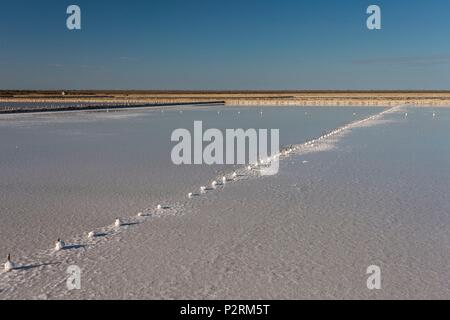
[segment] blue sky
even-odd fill
[[[262,0],[134,0],[122,1],[100,0],[17,0],[0,3],[0,89],[175,89],[240,90],[263,89],[450,89],[450,0],[394,0],[384,1],[360,0],[316,0],[312,1]],[[80,5],[82,12],[82,31],[69,31],[66,27],[66,8],[72,4]],[[373,3],[382,8],[382,31],[371,31],[366,28],[366,8]]]

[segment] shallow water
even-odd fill
[[[312,108],[280,107],[250,108],[216,107],[204,108],[186,107],[167,110],[157,109],[135,110],[115,112],[70,112],[54,114],[10,115],[0,116],[0,215],[2,222],[0,228],[0,257],[11,251],[18,255],[26,254],[36,249],[51,246],[57,237],[64,238],[110,224],[116,217],[129,216],[160,203],[169,203],[193,191],[192,186],[199,186],[225,168],[218,166],[176,166],[171,163],[170,152],[175,144],[170,141],[171,132],[178,127],[192,130],[194,120],[202,120],[205,128],[269,128],[279,128],[281,145],[298,143],[320,135],[325,131],[381,111],[380,108]]]

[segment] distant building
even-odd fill
[[[62,91],[61,95],[64,96],[66,95],[66,92],[64,91]]]

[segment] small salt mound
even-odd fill
[[[55,245],[55,251],[60,251],[64,249],[65,248],[65,244],[64,241],[63,241],[60,239],[58,239]]]
[[[6,264],[5,262],[4,268],[5,272],[9,272],[15,269],[16,267],[16,265],[11,261],[11,257],[10,254],[8,254]]]

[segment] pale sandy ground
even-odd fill
[[[85,248],[67,250],[60,253],[38,252],[27,261],[20,261],[27,268],[0,275],[0,298],[63,299],[185,299],[317,299],[450,298],[449,272],[450,258],[450,213],[448,167],[433,168],[426,157],[416,156],[432,133],[421,130],[409,119],[402,116],[405,111],[401,109],[316,143],[314,147],[304,145],[293,155],[282,160],[279,175],[259,178],[256,172],[247,173],[227,185],[200,197],[171,204],[171,208],[158,213],[150,209],[151,217],[130,219],[139,223],[114,232],[111,227],[104,228],[107,235],[91,242],[81,236],[71,239],[70,243],[87,244]],[[76,264],[82,268],[82,290],[68,292],[65,285],[67,265]],[[369,291],[366,287],[366,268],[374,263],[382,268],[382,291]],[[444,162],[450,157],[448,152],[442,155]],[[414,145],[408,141],[420,141]]]

